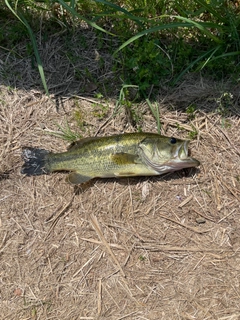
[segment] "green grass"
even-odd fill
[[[123,85],[138,86],[140,97],[147,97],[154,87],[159,88],[163,82],[169,85],[174,85],[179,82],[186,73],[193,72],[200,72],[217,79],[230,76],[234,81],[239,81],[240,67],[240,9],[233,1],[203,0],[192,1],[188,0],[171,1],[157,0],[141,0],[133,1],[127,0],[117,1],[95,0],[91,1],[83,0],[72,0],[68,1],[58,0],[54,2],[47,0],[34,1],[30,0],[0,0],[0,4],[5,5],[4,10],[20,22],[28,34],[31,41],[39,72],[44,90],[48,93],[47,83],[35,36],[39,29],[44,27],[36,17],[45,17],[54,25],[58,24],[63,28],[73,29],[83,21],[96,30],[96,33],[104,33],[118,41],[119,46],[110,53],[114,55],[116,62],[113,67],[115,71],[120,73],[123,80]],[[16,32],[13,27],[7,32],[13,35],[9,39],[16,37]],[[6,39],[3,29],[0,33],[0,39]],[[5,47],[9,44],[10,40],[5,41]]]
[[[52,135],[57,137],[61,139],[69,142],[70,143],[74,142],[82,138],[82,135],[72,130],[71,129],[67,121],[66,120],[66,124],[63,126],[59,125],[61,124],[56,124],[59,129],[59,131],[46,131],[46,134]]]

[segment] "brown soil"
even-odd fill
[[[122,107],[115,118],[110,117],[116,105],[112,99],[100,101],[89,95],[61,96],[61,105],[58,109],[53,96],[48,97],[36,89],[10,88],[1,85],[0,114],[0,191],[0,273],[0,299],[1,319],[155,319],[240,319],[240,140],[239,131],[240,121],[236,111],[239,105],[239,87],[231,89],[201,80],[188,79],[173,92],[160,92],[158,101],[162,126],[161,133],[165,135],[187,137],[190,132],[196,131],[197,135],[191,143],[191,154],[202,163],[199,168],[152,178],[97,179],[84,188],[74,187],[66,183],[64,172],[46,176],[26,177],[20,174],[22,146],[40,147],[57,152],[65,150],[67,142],[45,133],[52,130],[57,131],[56,123],[64,126],[67,120],[73,130],[78,130],[82,136],[103,135],[135,131],[131,120]],[[141,103],[136,110],[141,110],[139,124],[143,131],[157,132],[156,123],[146,104]],[[233,115],[226,116],[214,111],[218,108],[223,92],[232,93]],[[196,102],[198,110],[192,120],[177,107]]]

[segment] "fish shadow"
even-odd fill
[[[115,182],[116,182],[120,185],[127,186],[127,185],[134,186],[140,183],[141,182],[150,181],[154,182],[169,181],[174,181],[181,180],[181,178],[190,178],[200,173],[200,169],[196,168],[186,168],[188,169],[184,169],[177,171],[157,176],[144,176],[132,177],[110,178],[95,178],[87,182],[83,183],[80,185],[75,185],[74,188],[74,192],[77,196],[78,195],[86,191],[92,187],[93,187],[96,182],[97,182],[101,185],[102,184],[109,184]]]

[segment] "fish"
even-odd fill
[[[22,157],[24,161],[21,172],[27,176],[33,176],[52,173],[58,171],[67,171],[69,174],[66,180],[72,184],[79,184],[84,183],[94,178],[100,178],[148,176],[157,176],[165,173],[172,172],[186,168],[199,166],[200,162],[190,156],[188,150],[189,140],[183,140],[172,137],[168,137],[155,133],[147,133],[128,133],[102,137],[90,137],[84,138],[70,145],[67,151],[60,153],[55,153],[42,149],[30,147],[24,147],[22,151]]]

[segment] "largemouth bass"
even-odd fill
[[[71,145],[67,152],[59,153],[53,153],[43,149],[27,148],[23,148],[23,158],[25,162],[20,172],[28,176],[46,174],[56,171],[70,171],[67,179],[70,183],[79,184],[96,177],[104,178],[113,177],[154,176],[190,167],[195,167],[200,164],[198,160],[188,156],[188,140],[182,140],[171,137],[167,137],[152,133],[129,133],[125,134],[102,137],[95,137],[85,138],[78,141]]]

